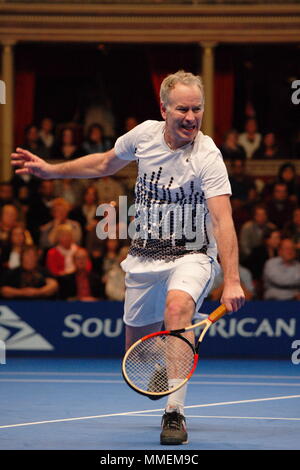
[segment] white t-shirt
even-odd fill
[[[251,159],[253,155],[260,145],[262,136],[258,133],[255,133],[254,139],[250,141],[248,138],[247,133],[243,133],[239,135],[238,142],[244,149],[245,150],[247,159]]]
[[[215,196],[227,194],[231,196],[231,189],[226,168],[219,150],[210,137],[206,136],[200,131],[193,143],[188,144],[175,150],[170,149],[164,139],[165,122],[147,120],[124,135],[118,138],[115,144],[115,152],[118,157],[125,160],[136,160],[138,164],[138,174],[135,189],[136,230],[127,259],[121,265],[127,272],[136,261],[131,258],[142,258],[144,262],[149,263],[154,267],[165,266],[167,261],[176,261],[184,255],[196,253],[216,258],[217,252],[215,240],[213,236],[210,216],[207,205],[207,199]]]

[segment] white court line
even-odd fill
[[[160,411],[164,411],[164,407],[159,409],[150,410],[134,411],[128,412],[107,414],[91,416],[59,419],[34,422],[21,423],[17,424],[5,425],[1,425],[0,429],[9,428],[28,426],[43,424],[55,423],[75,421],[101,418],[123,416],[127,416],[139,414],[144,413],[151,413]],[[292,395],[288,396],[273,397],[252,399],[227,402],[220,402],[204,404],[187,406],[184,408],[188,409],[206,407],[228,405],[235,404],[250,403],[267,401],[278,400],[290,399],[295,398],[300,398],[300,395]]]
[[[54,375],[55,376],[99,376],[116,377],[120,377],[123,375],[119,372],[66,372],[47,372],[21,371],[14,372],[10,371],[6,372],[1,370],[0,375],[0,376],[7,375],[22,375],[26,376],[27,375],[48,376]]]
[[[245,382],[223,381],[196,381],[192,379],[191,378],[190,384],[197,385],[228,385],[249,386],[292,386],[290,387],[300,386],[300,383],[292,383],[270,382]]]
[[[10,371],[6,372],[1,369],[0,373],[0,377],[7,375],[22,375],[51,376],[51,375],[58,376],[83,376],[118,377],[122,377],[122,374],[118,372],[57,372],[23,371],[25,372],[19,371],[14,372]],[[295,379],[299,380],[299,375],[295,376],[283,375],[243,374],[207,374],[195,373],[192,377],[218,378],[241,378],[239,379],[248,378],[254,378],[258,379],[262,378],[267,379]]]
[[[124,380],[120,380],[100,379],[0,379],[0,382],[17,383],[96,383],[119,384],[123,383],[124,385]]]
[[[0,378],[0,382],[7,383],[66,383],[99,384],[119,384],[124,383],[124,380],[95,379],[20,379]],[[251,382],[217,381],[197,381],[192,379],[189,383],[192,385],[224,385],[247,386],[281,386],[296,387],[300,386],[300,383],[292,383],[270,382]]]
[[[260,420],[279,420],[296,421],[300,421],[300,418],[275,417],[255,417],[235,416],[220,416],[210,415],[212,416],[206,415],[186,415],[186,418],[203,418],[216,419],[214,418],[221,419],[239,419]],[[161,417],[161,415],[159,414],[147,414],[147,417]],[[141,415],[136,414],[135,417],[137,416],[140,417],[144,417],[144,414],[139,414]]]

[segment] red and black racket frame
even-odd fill
[[[173,330],[168,330],[156,332],[152,333],[141,338],[141,342],[153,337],[165,335],[174,336],[184,341],[193,350],[194,358],[193,367],[186,378],[188,381],[195,371],[198,363],[199,355],[198,353],[200,344],[199,341],[196,346],[192,345],[189,340],[181,335],[187,330],[183,329]],[[123,369],[122,370],[122,374],[124,379],[131,389],[132,389],[136,392],[144,396],[146,396],[152,400],[158,400],[168,395],[170,393],[162,395],[156,396],[137,389],[130,384],[124,374]]]

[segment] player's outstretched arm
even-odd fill
[[[229,196],[225,195],[213,197],[207,200],[209,210],[211,215],[214,235],[217,243],[218,251],[224,275],[224,285],[221,302],[225,304],[227,311],[236,311],[243,306],[245,299],[244,293],[240,283],[238,255],[238,245],[232,217],[231,207],[230,203]]]
[[[41,158],[28,151],[18,147],[15,152],[11,154],[11,160],[12,166],[16,168],[15,173],[20,175],[31,174],[43,179],[76,178],[96,178],[110,175],[115,173],[128,164],[128,160],[119,159],[116,155],[114,148],[104,153],[97,153],[81,157],[71,161],[55,164],[50,164]]]

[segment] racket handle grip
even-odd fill
[[[218,308],[211,313],[208,318],[212,323],[214,323],[224,316],[226,314],[227,310],[224,304],[221,304]]]

